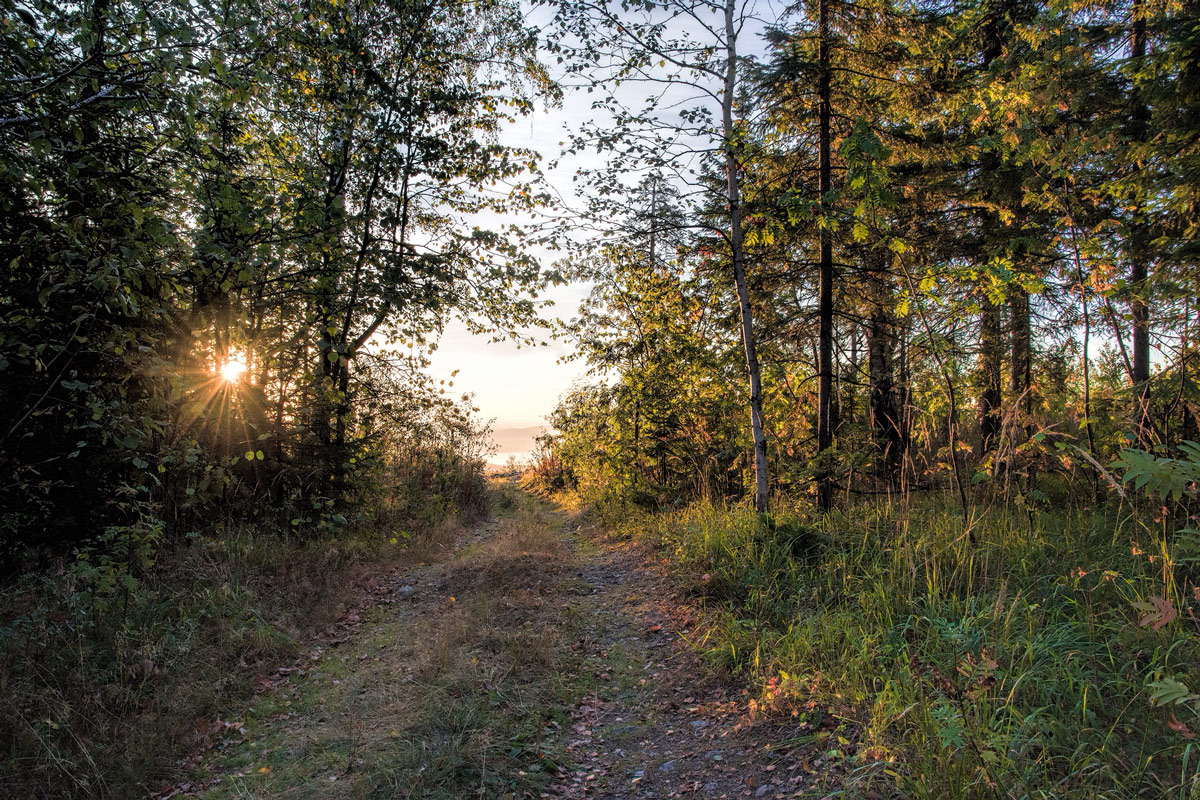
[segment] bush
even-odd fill
[[[306,541],[240,528],[219,536],[201,537],[161,554],[155,569],[138,574],[95,564],[82,553],[74,563],[62,562],[53,573],[28,577],[0,591],[5,616],[0,624],[0,744],[6,757],[0,765],[0,782],[13,797],[140,797],[173,778],[174,765],[197,748],[197,720],[210,723],[256,689],[256,678],[295,657],[307,636],[340,616],[343,601],[357,591],[368,564],[405,557],[400,547],[378,533],[346,531],[340,537]]]

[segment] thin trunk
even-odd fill
[[[877,452],[876,473],[878,478],[887,480],[895,486],[901,461],[901,428],[897,407],[894,379],[895,325],[891,315],[891,291],[882,274],[873,272],[869,275],[873,306],[867,329],[869,402],[868,413],[874,446]]]
[[[1002,351],[1000,306],[989,297],[984,290],[981,301],[979,352],[979,413],[978,424],[981,440],[981,456],[994,451],[1001,428],[1002,401],[1001,380]],[[982,66],[986,70],[1004,53],[1006,8],[1003,0],[990,7],[982,25]],[[1000,156],[994,151],[986,149],[979,165],[985,180],[993,180],[1002,168]],[[986,212],[985,227],[987,240],[994,242],[1005,226],[994,212]],[[995,186],[985,184],[985,198],[993,203],[1002,203]]]
[[[1124,336],[1111,301],[1106,295],[1101,294],[1107,319],[1119,352],[1127,376],[1132,385],[1134,381],[1134,371],[1125,342]]]
[[[656,240],[657,218],[657,178],[655,178],[651,190],[650,226],[649,239],[649,259],[650,273],[655,275],[656,259]]]
[[[912,427],[911,390],[908,351],[908,326],[906,322],[898,325],[899,351],[899,364],[896,371],[897,383],[895,395],[898,403],[899,440],[900,450],[895,456],[899,467],[899,486],[907,498],[908,480],[909,471],[907,465],[908,453]]]
[[[859,373],[859,353],[858,349],[859,335],[859,326],[855,324],[850,327],[850,357],[848,367],[849,385],[839,375],[838,388],[838,425],[834,428],[840,436],[843,419],[853,425],[856,412],[856,395]]]
[[[826,218],[820,228],[818,324],[818,348],[817,483],[818,506],[822,511],[832,508],[832,476],[827,454],[832,445],[832,429],[831,406],[832,395],[833,279],[832,234],[830,221]],[[818,131],[820,204],[823,218],[829,214],[829,194],[832,188],[830,125],[831,112],[830,97],[829,9],[827,0],[820,0],[818,7]]]
[[[633,471],[636,482],[641,483],[640,440],[640,396],[635,398],[633,414]]]
[[[1077,231],[1072,220],[1071,231],[1071,238],[1081,301],[1084,327],[1083,332],[1083,346],[1082,361],[1084,385],[1084,425],[1087,437],[1089,452],[1094,455],[1096,451],[1091,408],[1090,359],[1089,351],[1090,347],[1091,323],[1086,284],[1083,271],[1082,260],[1076,237]]]
[[[1130,311],[1132,323],[1132,379],[1137,398],[1136,417],[1139,441],[1144,446],[1150,446],[1152,438],[1149,404],[1150,355],[1148,287],[1148,256],[1145,231],[1140,217],[1142,213],[1139,201],[1133,210],[1133,227],[1130,233]],[[1132,7],[1132,31],[1131,54],[1138,66],[1146,55],[1147,47],[1144,0],[1134,0]],[[1131,125],[1134,140],[1140,142],[1145,139],[1150,112],[1135,83],[1132,93]]]
[[[1014,403],[1021,413],[1015,416],[1021,421],[1020,429],[1015,423],[1009,440],[1015,448],[1020,445],[1014,438],[1018,429],[1023,430],[1026,441],[1036,433],[1031,420],[1033,406],[1030,303],[1029,294],[1018,285],[1012,284],[1009,296],[1011,353],[1010,370],[1010,387]],[[1030,457],[1024,464],[1026,489],[1031,488],[1036,480],[1036,459]]]
[[[345,359],[340,359],[337,365],[337,391],[335,411],[335,435],[334,442],[339,460],[339,472],[342,468],[341,463],[347,441],[347,433],[351,412],[349,387],[350,373],[350,362]]]
[[[761,373],[757,353],[752,310],[746,277],[740,202],[739,167],[735,153],[733,109],[737,62],[736,31],[734,16],[734,0],[726,0],[725,11],[726,53],[725,85],[722,100],[722,122],[727,180],[727,198],[730,216],[730,242],[735,283],[739,301],[741,326],[750,385],[750,404],[755,473],[755,509],[761,513],[768,512],[768,480],[766,442],[762,405]]]
[[[1029,295],[1023,288],[1013,285],[1009,297],[1011,349],[1010,378],[1010,387],[1015,402],[1019,402],[1022,411],[1027,417],[1032,411],[1032,359],[1030,305]]]
[[[640,416],[641,396],[640,381],[635,388],[637,394],[634,405],[633,426],[633,457],[635,481],[639,482],[642,477],[640,455]],[[656,275],[656,240],[657,218],[657,176],[651,186],[650,226],[649,245],[649,274]],[[644,336],[641,329],[640,321],[637,321],[640,342],[645,342]],[[631,358],[630,374],[636,374]]]
[[[1184,299],[1185,325],[1179,360],[1180,381],[1184,384],[1190,384],[1190,362],[1195,354],[1195,333],[1190,330],[1186,320],[1195,320],[1200,312],[1200,299],[1189,301]],[[1194,403],[1185,401],[1182,415],[1180,439],[1195,441],[1200,439],[1200,423],[1195,410]],[[1188,308],[1194,302],[1195,308],[1189,315]]]

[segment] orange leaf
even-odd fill
[[[1190,730],[1184,723],[1178,721],[1176,717],[1172,714],[1170,719],[1167,724],[1170,729],[1179,733],[1186,739],[1191,739],[1195,738],[1195,733]]]
[[[1165,598],[1152,596],[1148,598],[1149,602],[1133,602],[1134,607],[1139,610],[1145,612],[1138,622],[1141,627],[1151,626],[1153,630],[1157,631],[1177,618],[1178,613],[1171,601]]]

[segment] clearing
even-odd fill
[[[154,797],[237,798],[539,798],[794,797],[829,788],[838,782],[838,768],[810,759],[813,729],[791,714],[755,715],[756,701],[735,681],[704,663],[691,643],[704,640],[705,616],[683,593],[655,555],[636,543],[611,536],[595,523],[533,497],[504,479],[495,480],[494,517],[463,532],[420,565],[381,576],[355,609],[317,637],[301,661],[260,677],[261,692],[235,719],[200,722],[205,740],[190,762],[190,779]]]

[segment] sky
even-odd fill
[[[502,464],[510,454],[523,459],[533,447],[533,437],[547,427],[547,419],[560,396],[587,373],[586,362],[563,359],[573,351],[570,342],[559,340],[537,347],[518,347],[514,342],[490,342],[487,336],[472,335],[460,322],[454,322],[447,328],[431,358],[431,372],[436,379],[454,380],[454,393],[472,393],[482,419],[491,422],[497,450],[491,461]],[[534,149],[542,154],[546,182],[569,205],[580,205],[572,178],[578,169],[601,167],[603,157],[593,152],[570,155],[561,154],[561,143],[568,139],[568,127],[575,130],[598,115],[593,108],[596,94],[567,90],[559,108],[542,108],[516,122],[502,137],[503,144]],[[648,93],[657,93],[669,116],[693,105],[694,90],[675,97],[678,102],[664,102],[672,96],[659,87],[634,82],[614,90],[623,103],[640,109]],[[553,288],[543,295],[555,303],[542,316],[570,319],[591,287],[579,284]],[[745,30],[740,43],[746,52],[763,47],[756,30]],[[527,18],[533,25],[548,23],[549,9],[532,7]],[[534,251],[547,269],[558,255]],[[770,0],[750,5],[752,9],[770,11]],[[553,66],[554,59],[546,55],[543,60]],[[554,169],[548,164],[557,158],[559,163]],[[755,21],[750,28],[761,27]]]
[[[490,342],[487,336],[473,335],[459,322],[455,321],[448,327],[431,359],[431,373],[435,378],[453,380],[455,394],[471,393],[482,420],[492,420],[493,438],[498,448],[492,462],[503,463],[511,453],[520,460],[532,449],[534,436],[547,426],[546,418],[554,408],[558,399],[586,370],[586,364],[576,361],[564,363],[559,360],[573,350],[569,344],[561,341],[549,341],[545,346],[521,347],[510,341]],[[572,317],[587,286],[560,287],[550,294],[557,304],[548,313]]]
[[[452,321],[439,341],[437,350],[432,353],[430,373],[437,379],[453,380],[455,393],[472,393],[482,421],[491,421],[497,451],[491,461],[502,465],[510,454],[522,460],[533,447],[533,437],[548,427],[547,419],[559,399],[588,369],[582,361],[563,361],[574,350],[568,341],[552,340],[546,330],[535,332],[543,346],[519,346],[511,341],[491,342],[489,335],[472,335],[460,321]],[[567,120],[577,121],[590,117],[591,97],[568,93],[560,109],[539,109],[528,117],[519,119],[505,137],[505,143],[539,150],[545,163],[559,157]],[[542,312],[543,317],[571,319],[590,288],[585,284],[553,287],[539,296],[555,304]],[[569,203],[574,197],[571,177],[580,166],[597,164],[597,156],[588,155],[565,159],[556,169],[546,169],[546,178],[551,187]],[[544,251],[535,252],[547,269],[559,255]]]

